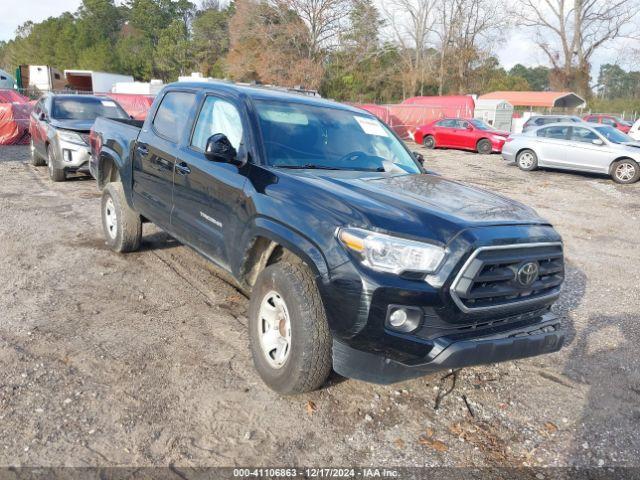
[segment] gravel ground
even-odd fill
[[[0,147],[0,290],[0,465],[62,466],[148,466],[174,464],[182,466],[291,465],[496,466],[640,466],[640,372],[638,368],[640,253],[638,234],[640,219],[640,185],[620,186],[605,178],[549,171],[525,173],[498,157],[442,150],[425,152],[429,168],[445,176],[496,191],[530,204],[555,224],[566,242],[568,278],[556,311],[565,317],[570,344],[555,355],[434,375],[386,387],[335,377],[323,390],[302,396],[282,398],[264,387],[252,366],[246,331],[246,301],[210,264],[151,225],[146,226],[142,251],[122,257],[105,249],[99,222],[99,195],[92,180],[81,178],[59,184],[49,182],[45,169],[29,165],[27,147]]]

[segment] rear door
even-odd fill
[[[437,122],[434,127],[436,142],[436,146],[446,146],[448,147],[453,145],[453,139],[454,129],[456,121],[452,119],[445,119]]]
[[[539,161],[542,165],[555,166],[561,167],[565,163],[570,131],[570,127],[559,125],[557,126],[552,125],[538,129],[536,133],[537,137],[536,147],[536,151]]]
[[[145,126],[140,133],[133,153],[133,202],[138,211],[156,223],[166,228],[170,225],[174,167],[181,136],[196,104],[196,96],[194,92],[170,90],[164,95],[152,121],[149,126]]]
[[[228,269],[230,252],[236,247],[236,242],[241,232],[242,215],[241,211],[245,196],[243,188],[247,178],[240,173],[239,167],[231,164],[212,161],[206,158],[204,152],[207,141],[212,135],[220,133],[225,134],[240,157],[245,156],[247,128],[240,106],[232,97],[208,94],[203,97],[191,137],[179,151],[174,176],[174,202],[172,214],[172,225],[181,237],[222,266]]]
[[[605,141],[602,145],[597,145],[592,142],[595,140],[603,141],[595,132],[586,127],[572,127],[565,160],[565,164],[568,168],[596,172],[607,173],[611,162],[613,158]]]

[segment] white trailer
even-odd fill
[[[482,120],[489,124],[495,129],[510,132],[512,127],[512,120],[514,108],[510,103],[504,100],[485,100],[479,99],[475,101],[474,118]]]
[[[18,87],[28,90],[34,90],[42,92],[64,90],[66,83],[62,72],[52,67],[45,65],[20,65],[19,72]]]
[[[117,82],[112,89],[112,93],[125,94],[157,95],[164,86],[163,81],[158,79],[153,79],[149,82]]]
[[[134,78],[130,75],[126,75],[86,70],[65,70],[64,73],[69,89],[86,92],[103,93],[111,93],[112,89],[117,82],[134,82]]]

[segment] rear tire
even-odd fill
[[[537,155],[531,149],[526,149],[520,152],[519,152],[516,158],[516,163],[519,168],[524,171],[530,171],[534,170],[538,168],[538,162]]]
[[[35,148],[35,146],[33,142],[33,138],[30,141],[30,146],[31,164],[34,166],[44,166],[46,165],[46,161],[38,154]]]
[[[621,184],[631,184],[637,182],[640,178],[640,167],[637,162],[631,159],[623,159],[617,161],[612,164],[610,173],[615,182]]]
[[[492,153],[493,149],[492,145],[490,141],[486,139],[482,139],[478,141],[476,148],[478,153],[481,154],[485,155],[490,154]]]
[[[435,138],[431,135],[428,135],[423,138],[423,146],[428,149],[434,149],[436,146]]]
[[[329,329],[323,304],[312,271],[303,263],[298,261],[290,262],[286,260],[266,267],[260,274],[252,291],[249,308],[249,334],[251,349],[255,367],[263,381],[273,390],[284,395],[298,394],[315,390],[325,383],[332,370],[332,336]]]
[[[115,252],[122,253],[132,252],[138,250],[140,246],[142,235],[142,226],[141,217],[128,206],[122,184],[118,182],[112,182],[107,185],[103,192],[101,204],[101,212],[103,229],[107,245]]]
[[[55,158],[54,151],[51,146],[47,146],[47,162],[49,174],[50,179],[54,182],[62,182],[66,180],[66,175],[64,169],[57,168]]]

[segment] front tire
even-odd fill
[[[428,149],[434,149],[436,146],[435,138],[431,135],[428,135],[423,138],[423,146]]]
[[[634,160],[628,159],[622,159],[613,163],[611,169],[611,175],[614,181],[621,184],[631,184],[637,182],[640,178],[640,166]]]
[[[476,148],[478,153],[480,154],[487,155],[492,153],[493,149],[492,145],[490,141],[486,139],[482,139],[478,141]]]
[[[47,146],[47,162],[49,174],[50,179],[54,182],[62,182],[66,180],[66,175],[64,169],[57,168],[55,157],[54,150],[51,146]]]
[[[516,163],[519,168],[524,171],[530,171],[534,170],[538,168],[538,159],[536,153],[529,149],[527,149],[518,153],[516,159]]]
[[[34,144],[33,139],[31,139],[30,142],[30,152],[31,164],[34,166],[44,166],[46,165],[46,161],[38,154]]]
[[[103,229],[107,245],[114,251],[120,253],[125,253],[137,250],[140,246],[142,235],[142,226],[141,217],[128,206],[122,184],[118,182],[112,182],[107,185],[103,192],[101,204],[101,212]]]
[[[260,274],[252,291],[249,308],[249,334],[251,349],[255,367],[263,381],[273,390],[284,395],[298,394],[315,390],[325,383],[332,370],[332,338],[327,322],[325,310],[311,270],[302,262],[283,261],[266,267]]]

